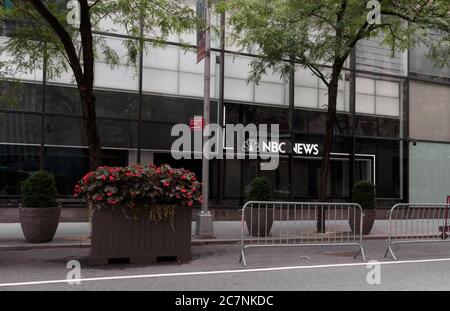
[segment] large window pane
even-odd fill
[[[5,112],[0,114],[0,142],[19,143],[36,144],[40,144],[41,142],[40,136],[41,132],[41,116],[35,114],[13,113]]]
[[[138,125],[136,121],[126,120],[120,120],[98,119],[98,125],[100,136],[102,142],[102,146],[105,147],[130,148],[137,148],[138,136]]]
[[[436,85],[425,83],[412,82],[410,88],[410,135],[412,138],[437,141],[450,141],[450,87]]]
[[[46,169],[54,174],[59,195],[64,196],[69,196],[73,194],[73,189],[75,185],[89,170],[88,149],[68,148],[50,148],[50,147],[46,149]]]
[[[49,113],[59,113],[70,114],[80,116],[82,115],[81,102],[78,89],[73,87],[68,87],[56,86],[48,85],[46,91],[46,111]]]
[[[45,134],[46,138],[46,144],[54,145],[77,146],[87,146],[87,139],[83,123],[81,118],[77,117],[57,116],[46,116],[46,130]]]
[[[0,145],[0,195],[20,195],[21,191],[21,183],[30,175],[28,174],[39,169],[40,159],[40,148],[38,147],[11,145]]]
[[[4,81],[0,81],[0,109],[12,110],[27,111],[37,112],[41,111],[42,97],[42,86],[38,84],[11,82]]]
[[[376,168],[376,189],[378,198],[399,198],[401,193],[401,187],[400,183],[401,181],[400,170],[402,158],[400,152],[400,142],[396,141],[384,141],[365,139],[357,139],[356,154],[365,154],[375,156]]]
[[[410,71],[414,73],[429,75],[447,78],[450,78],[450,65],[443,68],[436,66],[432,59],[428,57],[429,50],[425,45],[421,45],[410,49]]]
[[[410,192],[410,201],[420,203],[445,203],[447,198],[450,194],[450,144],[440,144],[419,142],[415,145],[411,144],[409,149],[410,159],[410,174],[409,178]]]

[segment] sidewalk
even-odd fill
[[[80,247],[90,247],[90,223],[60,223],[57,232],[53,241],[48,243],[38,244],[26,243],[21,229],[20,224],[15,223],[13,224],[0,224],[0,250],[40,248],[57,248]],[[238,243],[241,238],[241,222],[237,221],[223,221],[214,223],[214,231],[217,238],[211,239],[199,239],[192,237],[192,244],[213,244]],[[366,239],[386,239],[388,235],[388,220],[377,220],[370,234],[363,237]],[[275,238],[288,232],[292,236],[298,227],[294,223],[289,224],[283,223],[283,227],[275,223],[273,228],[271,237]],[[311,221],[305,229],[305,224],[302,225],[303,233],[313,233],[315,225]],[[348,223],[343,222],[342,227],[343,231],[347,230]],[[244,237],[249,238],[247,231],[245,227]],[[193,221],[192,226],[192,232],[195,232],[195,224]]]

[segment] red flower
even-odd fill
[[[163,184],[165,187],[169,187],[170,186],[170,182],[166,181],[164,181]]]
[[[80,185],[77,184],[74,189],[74,191],[77,195],[78,194],[81,192],[81,188]]]
[[[186,189],[182,188],[181,191],[182,193],[186,193],[188,191]]]
[[[115,180],[114,176],[110,175],[112,176],[109,176],[109,180],[112,182],[116,181]]]
[[[93,172],[90,172],[86,174],[82,179],[82,180],[84,183],[88,182],[89,178],[93,175]]]
[[[193,202],[191,199],[188,203],[188,206],[191,207],[192,207],[193,203]]]

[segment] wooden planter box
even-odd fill
[[[124,215],[121,209],[109,210],[99,210],[95,211],[92,219],[91,240],[91,246],[89,258],[90,265],[102,265],[107,264],[112,260],[128,261],[131,263],[153,263],[163,258],[172,257],[178,261],[182,262],[191,260],[191,250],[192,210],[185,208],[176,208],[175,217],[173,225],[167,222],[156,224],[144,218],[137,220],[127,219]]]

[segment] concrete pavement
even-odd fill
[[[193,246],[193,261],[184,264],[164,263],[145,265],[119,264],[100,267],[91,267],[87,264],[88,248],[9,250],[0,251],[0,291],[21,290],[67,290],[71,291],[94,290],[131,290],[216,291],[246,291],[263,290],[270,291],[347,290],[351,291],[362,290],[450,290],[450,250],[447,244],[430,244],[402,246],[398,252],[399,256],[404,262],[394,262],[383,257],[385,242],[378,240],[366,241],[367,259],[380,261],[380,284],[371,285],[367,282],[368,274],[374,268],[362,262],[361,259],[353,260],[354,248],[277,248],[248,250],[249,267],[243,268],[239,263],[239,244],[201,245]],[[90,279],[74,285],[67,284],[66,276],[69,271],[65,266],[71,259],[81,262],[81,279]],[[11,283],[56,280],[61,282],[55,284],[11,285]],[[429,261],[430,258],[442,259]]]
[[[90,233],[90,223],[60,223],[53,241],[49,243],[37,244],[26,243],[19,223],[7,224],[0,224],[0,249],[8,249],[41,248],[64,247],[89,247],[90,243],[89,237]],[[216,243],[234,243],[241,240],[241,222],[237,221],[218,221],[214,223],[214,231],[216,235],[216,239],[207,239],[207,240],[192,238],[193,244]],[[368,239],[386,239],[388,230],[388,222],[385,220],[377,220],[371,233],[364,237]],[[272,230],[275,239],[279,233],[279,227],[276,222]],[[315,225],[314,221],[307,224],[303,224],[303,226],[308,226],[310,231],[314,231]],[[287,228],[292,231],[295,227],[295,222],[287,226],[283,223],[283,230]],[[343,222],[341,227],[343,231],[349,231],[348,222]],[[196,222],[192,222],[192,231],[194,232]],[[246,230],[245,237],[248,237]]]
[[[60,223],[53,241],[49,243],[37,244],[26,243],[20,225],[16,223],[8,224],[0,223],[0,249],[18,249],[41,248],[81,247],[90,247],[90,223]],[[215,239],[200,239],[192,238],[192,244],[212,244],[235,243],[241,240],[241,221],[219,221],[214,223]],[[385,239],[388,237],[389,225],[387,220],[376,220],[373,228],[370,234],[364,236],[364,239]],[[298,222],[275,222],[272,230],[272,234],[271,238],[276,238],[283,234],[295,232],[300,227]],[[307,222],[303,221],[301,225],[301,229],[303,233],[314,233],[316,225],[314,221]],[[344,232],[349,231],[350,229],[347,221],[342,221],[338,229]],[[193,233],[195,229],[195,221],[191,224]],[[245,226],[244,237],[249,237]],[[415,234],[413,226],[410,233]]]

